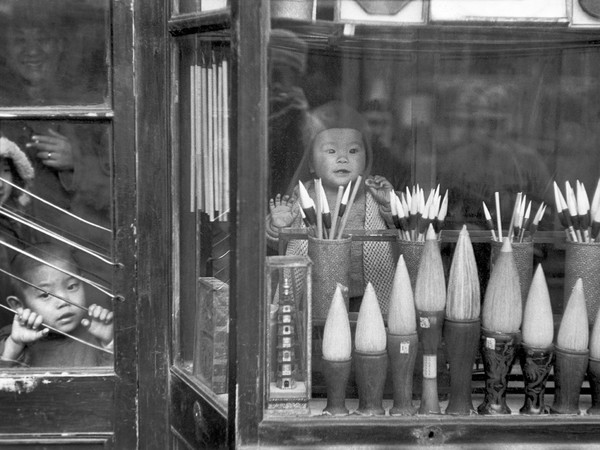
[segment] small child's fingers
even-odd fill
[[[85,318],[84,317],[81,321],[81,325],[86,328],[88,328],[89,327],[91,323],[90,320],[89,320]]]
[[[40,326],[42,317],[34,312],[31,312],[28,316],[26,322],[25,320],[25,325],[29,328],[35,329]]]
[[[105,323],[108,324],[112,323],[114,318],[114,312],[112,311],[106,311],[108,312],[106,317],[104,320]]]
[[[98,320],[102,322],[105,322],[109,312],[108,310],[103,308],[102,310],[98,312],[97,317]]]
[[[281,205],[281,194],[277,194],[275,198],[275,205],[276,207]]]
[[[32,325],[32,329],[38,329],[42,324],[42,316],[40,315],[36,315]]]
[[[270,199],[269,202],[269,207],[271,214],[275,208],[275,204],[273,199]]]

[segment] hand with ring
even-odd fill
[[[37,150],[36,157],[40,159],[42,164],[60,171],[73,170],[73,149],[69,138],[51,129],[48,129],[48,134],[35,134],[32,136],[33,142],[26,143],[28,148],[34,148]]]

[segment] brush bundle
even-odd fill
[[[400,239],[410,241],[424,241],[429,225],[432,225],[436,233],[439,233],[443,227],[444,222],[448,209],[448,190],[443,197],[440,194],[439,184],[435,189],[431,189],[425,200],[425,194],[423,189],[416,185],[412,189],[406,188],[405,192],[400,192],[399,196],[393,191],[390,192],[390,206],[394,223],[399,232]]]
[[[362,181],[362,177],[358,176],[354,183],[350,182],[346,187],[339,186],[333,213],[332,215],[325,191],[319,178],[314,180],[315,198],[315,202],[310,196],[306,188],[303,183],[299,180],[299,195],[300,211],[304,222],[314,237],[318,239],[323,239],[338,240],[342,238],[346,224],[354,202]]]

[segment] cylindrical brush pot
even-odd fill
[[[350,413],[345,404],[346,390],[346,386],[350,376],[351,368],[351,359],[344,361],[330,361],[322,358],[322,364],[321,368],[325,381],[326,386],[327,402],[326,406],[323,412],[324,415],[339,416],[345,416]]]
[[[446,343],[447,354],[450,372],[450,389],[449,402],[445,412],[447,414],[462,415],[468,415],[475,411],[472,402],[472,387],[471,383],[473,368],[479,342],[480,330],[480,319],[459,321],[451,320],[446,318],[444,324],[444,336]]]
[[[533,274],[533,267],[534,245],[528,236],[526,239],[521,242],[511,242],[513,256],[519,277],[519,280],[523,310],[525,307],[527,297]],[[495,263],[500,253],[503,243],[500,241],[493,241],[492,240],[490,274],[493,269]]]
[[[425,243],[424,241],[408,241],[398,237],[396,244],[399,251],[395,252],[399,255],[403,255],[404,259],[410,279],[411,285],[414,293],[416,282],[419,266]]]
[[[366,416],[385,415],[385,410],[383,407],[383,394],[388,364],[388,356],[386,351],[375,353],[366,353],[355,351],[354,357],[355,365],[355,375],[358,392],[359,401],[358,408],[354,413]]]
[[[271,18],[277,18],[294,19],[306,21],[311,21],[313,17],[314,0],[271,0],[270,3]]]
[[[600,360],[596,359],[590,358],[588,368],[588,378],[590,386],[592,406],[587,410],[587,414],[594,415],[600,415]]]
[[[483,362],[485,375],[485,389],[484,400],[477,409],[478,414],[486,415],[509,414],[512,412],[506,402],[506,392],[508,384],[508,377],[515,359],[519,338],[518,333],[498,333],[482,328],[480,343],[480,351]]]
[[[437,364],[438,356],[438,349],[441,342],[445,311],[425,311],[417,310],[417,328],[419,340],[422,344],[423,354],[421,403],[418,412],[421,414],[441,414],[438,396]]]
[[[308,235],[308,256],[313,261],[312,278],[312,315],[313,319],[326,319],[335,290],[338,282],[345,287],[349,287],[349,277],[352,239],[346,235],[341,239],[321,239]],[[346,309],[348,310],[348,299],[346,298]]]
[[[588,366],[589,350],[579,351],[566,350],[556,346],[555,351],[554,378],[555,384],[555,391],[554,402],[550,410],[551,414],[579,414],[579,398],[581,389]]]
[[[415,414],[417,408],[412,404],[413,382],[413,375],[417,353],[418,343],[418,335],[415,333],[408,335],[399,335],[387,333],[387,349],[391,370],[393,389],[393,404],[389,412],[393,416],[409,416]]]
[[[600,243],[566,242],[565,255],[565,275],[563,305],[566,305],[570,296],[573,287],[578,278],[582,279],[589,323],[592,324],[600,307]]]
[[[529,346],[523,343],[521,347],[520,360],[524,381],[525,401],[519,412],[522,414],[536,415],[548,413],[548,408],[545,404],[544,397],[547,380],[551,371],[554,353],[554,347],[550,346],[547,348],[537,348]]]

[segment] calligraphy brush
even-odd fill
[[[336,416],[349,414],[349,412],[345,405],[345,395],[346,387],[351,371],[351,353],[352,349],[350,324],[340,284],[338,283],[328,312],[323,332],[322,355],[322,371],[325,379],[327,391],[327,404],[323,412],[324,414]]]
[[[479,279],[473,247],[465,224],[459,234],[450,270],[448,285],[444,329],[444,333],[450,371],[450,399],[445,414],[469,415],[473,409],[471,390],[472,369],[475,360],[480,333],[480,305],[481,301]]]
[[[496,232],[495,234],[494,226],[491,215],[485,202],[481,202],[483,203],[484,214],[486,223],[486,228],[491,232],[493,241],[497,241]]]
[[[590,210],[590,206],[588,197],[584,185],[577,180],[576,183],[577,190],[576,191],[576,206],[578,215],[578,219],[583,235],[583,242],[589,242]]]
[[[317,220],[315,208],[315,204],[305,187],[303,183],[299,180],[299,197],[300,205],[303,210],[307,220],[311,226],[316,226]]]
[[[338,186],[336,201],[333,214],[332,219],[330,230],[330,239],[334,239],[336,234],[337,228],[338,218],[341,214],[340,213],[342,200],[344,193],[344,186]]]
[[[519,242],[522,242],[524,238],[525,232],[530,229],[531,224],[532,220],[530,215],[531,213],[531,209],[532,203],[530,200],[523,216],[523,222],[521,228],[521,230],[519,236]]]
[[[416,326],[416,315],[414,298],[408,271],[403,255],[400,255],[395,270],[389,302],[388,321],[387,348],[391,368],[393,387],[393,405],[390,410],[390,415],[395,416],[400,415],[413,415],[417,409],[412,405],[413,378],[418,346],[418,336]]]
[[[559,328],[556,344],[555,375],[555,399],[550,412],[557,414],[579,414],[579,397],[581,388],[589,362],[589,326],[582,279],[578,278],[572,290],[564,311]]]
[[[322,206],[322,202],[321,204],[322,199],[320,191],[320,179],[314,179],[315,201],[316,226],[316,239],[323,239],[323,225]]]
[[[362,177],[359,175],[356,180],[354,186],[343,215],[341,220],[340,228],[338,234],[337,239],[341,239],[351,210],[359,188],[361,183]]]
[[[536,269],[529,291],[523,316],[522,331],[522,349],[520,362],[524,379],[525,395],[525,401],[523,407],[519,410],[523,414],[542,414],[548,412],[544,402],[545,384],[552,368],[554,324],[550,296],[545,276],[541,264]]]
[[[499,193],[497,190],[495,193],[495,202],[496,216],[498,232],[498,240],[502,240],[502,232],[501,217],[500,200]]]
[[[388,359],[386,349],[387,340],[385,326],[375,291],[372,284],[368,281],[358,314],[355,335],[355,358],[356,380],[358,389],[359,403],[356,413],[363,415],[385,415],[385,410],[382,405],[383,399],[383,389],[387,372]]]
[[[438,240],[432,225],[430,225],[427,234],[418,270],[415,291],[415,303],[419,320],[419,337],[423,345],[423,372],[422,397],[419,414],[441,413],[438,398],[437,375],[437,354],[441,339],[443,321],[446,302],[446,289],[443,265]]]
[[[574,191],[570,185],[569,181],[565,181],[565,188],[566,200],[568,209],[568,213],[570,217],[572,225],[577,237],[577,242],[582,242],[583,240],[581,232],[581,225],[579,222],[579,218],[577,208],[577,203]]]
[[[589,342],[589,363],[587,372],[591,393],[591,397],[592,403],[591,407],[587,410],[587,414],[592,415],[600,415],[600,309],[595,318],[594,323]]]
[[[544,216],[546,208],[546,205],[542,202],[539,207],[529,227],[530,235],[533,241],[533,237],[536,232],[538,228],[539,223],[543,216]]]

